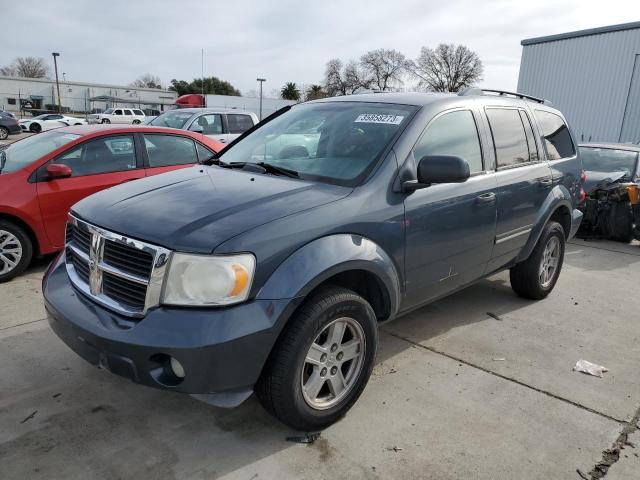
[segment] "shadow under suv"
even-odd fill
[[[100,192],[74,205],[68,220],[65,252],[53,262],[42,284],[51,328],[84,359],[144,385],[190,394],[216,405],[235,406],[255,391],[265,408],[291,427],[306,430],[321,428],[337,420],[354,404],[369,379],[376,353],[378,325],[507,268],[516,294],[540,300],[551,292],[561,271],[566,240],[575,234],[581,220],[581,164],[573,137],[562,114],[542,100],[522,95],[472,89],[459,94],[368,94],[326,99],[285,108],[241,136],[207,165],[164,174]]]

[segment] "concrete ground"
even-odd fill
[[[23,276],[0,287],[0,479],[111,479],[116,478],[261,479],[388,478],[419,479],[573,479],[588,478],[631,479],[640,477],[640,431],[637,426],[640,402],[640,341],[638,280],[640,276],[640,245],[574,241],[568,246],[564,269],[555,290],[547,300],[536,302],[521,300],[510,291],[507,274],[502,273],[382,327],[378,363],[363,396],[343,420],[324,431],[315,443],[308,445],[286,442],[286,436],[297,435],[267,415],[253,398],[235,410],[216,409],[185,396],[145,388],[88,365],[67,348],[48,328],[40,298],[40,279],[47,261],[42,261]],[[571,371],[578,358],[609,367],[601,379]]]
[[[30,133],[20,133],[18,134],[11,134],[7,139],[3,140],[0,141],[0,146],[13,143],[24,138],[26,138],[34,134]]]

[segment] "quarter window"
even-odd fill
[[[196,143],[196,147],[199,161],[202,162],[205,160],[209,159],[216,153],[206,147],[197,142]]]
[[[536,110],[535,114],[539,122],[547,153],[548,160],[556,160],[571,157],[575,155],[575,148],[568,127],[560,116],[553,113],[540,110]]]
[[[142,116],[146,115],[141,110],[135,109],[133,111],[135,115]]]
[[[497,163],[498,168],[505,167],[509,167],[530,161],[530,154],[526,134],[518,109],[489,108],[486,110],[493,139]]]
[[[198,163],[198,159],[195,146],[193,140],[184,137],[173,135],[167,135],[145,134],[144,137],[150,167],[158,167],[183,164]]]
[[[228,114],[227,116],[229,133],[233,134],[237,134],[242,133],[254,126],[252,118],[248,115],[236,114]]]
[[[444,114],[431,123],[414,149],[414,156],[417,162],[426,155],[446,155],[459,156],[468,162],[471,173],[476,173],[483,170],[482,156],[477,128],[472,112],[468,110],[461,110]]]
[[[133,137],[128,136],[110,136],[101,138],[84,143],[71,150],[62,156],[54,160],[54,163],[65,164],[71,168],[73,177],[135,169],[137,167],[136,160]]]

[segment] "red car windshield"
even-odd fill
[[[81,135],[51,131],[32,136],[14,143],[0,150],[0,174],[10,173],[22,169],[50,152],[79,138]]]

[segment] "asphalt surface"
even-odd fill
[[[640,403],[640,341],[638,280],[640,276],[640,245],[573,241],[568,247],[563,271],[555,290],[544,302],[525,301],[513,295],[504,272],[382,327],[377,365],[365,393],[343,420],[324,431],[313,444],[296,444],[285,439],[296,434],[267,415],[253,397],[234,410],[217,409],[188,397],[146,388],[97,369],[77,357],[48,329],[41,300],[40,280],[47,261],[41,261],[25,275],[0,287],[0,479],[173,479],[304,479],[345,478],[392,479],[571,479],[590,478],[625,479],[640,478],[640,431],[637,426]],[[580,358],[608,367],[602,379],[571,370]]]

